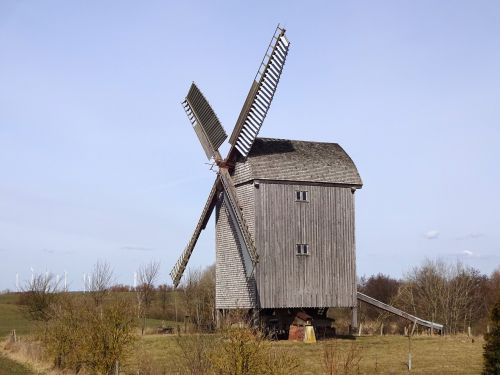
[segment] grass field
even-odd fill
[[[417,336],[412,339],[412,346],[413,364],[411,373],[418,374],[480,374],[482,367],[482,351],[483,339],[475,338],[474,342],[466,337]],[[359,366],[359,374],[407,374],[408,346],[408,338],[400,336],[367,336],[358,338],[354,341],[360,348],[361,360]],[[174,370],[176,358],[176,338],[172,336],[149,335],[142,338],[138,345],[138,358],[134,361],[149,361],[161,372],[169,373]],[[272,343],[272,347],[287,350],[296,356],[302,359],[302,374],[323,374],[323,359],[324,345],[329,341],[321,341],[315,344],[307,344],[295,342],[281,341]],[[344,339],[336,342],[339,351],[346,352],[353,341]],[[130,364],[131,372],[136,368],[136,364]]]
[[[0,300],[0,338],[5,336],[15,329],[17,334],[25,334],[29,333],[32,327],[31,322],[26,319],[21,310],[21,306],[11,303],[1,303],[4,302]]]
[[[412,340],[413,368],[411,372],[415,374],[480,374],[482,366],[482,352],[483,340],[480,336],[472,340],[464,336],[416,336]],[[359,374],[408,374],[407,366],[408,354],[408,338],[401,336],[362,336],[354,341],[359,348],[361,359],[359,366]],[[168,374],[175,371],[178,354],[177,338],[173,335],[158,335],[154,334],[140,337],[130,361],[126,366],[127,374],[137,374],[136,368],[147,362],[160,373]],[[326,341],[321,341],[315,344],[307,344],[295,342],[281,341],[270,343],[271,350],[285,350],[301,360],[303,374],[323,374],[324,348]],[[4,337],[14,328],[20,337],[31,332],[32,325],[24,316],[16,302],[18,296],[12,295],[0,295],[0,337]],[[14,362],[0,353],[0,374],[28,375],[35,374],[32,370]],[[345,353],[354,340],[336,340],[338,352]],[[161,320],[147,319],[147,332],[154,332],[161,324]],[[175,322],[166,322],[166,325],[175,326]]]
[[[482,366],[482,351],[483,339],[475,338],[474,342],[466,337],[440,337],[419,336],[412,339],[413,367],[411,373],[418,374],[480,374]],[[354,341],[359,347],[361,360],[359,364],[359,374],[407,374],[408,344],[408,339],[401,336],[367,336],[358,338]],[[137,374],[137,369],[143,367],[145,363],[151,374],[167,374],[176,373],[179,349],[176,342],[177,338],[173,335],[147,335],[140,338],[129,363],[123,368],[125,374]],[[325,343],[330,345],[331,341],[321,341],[315,344],[307,344],[296,342],[281,341],[271,343],[271,350],[284,350],[301,359],[301,374],[323,374],[323,356]],[[33,374],[30,370],[11,361],[0,354],[0,375],[7,374]],[[352,344],[353,340],[341,339],[336,341],[336,347],[339,352],[345,353]]]

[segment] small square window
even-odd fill
[[[296,191],[296,201],[308,202],[308,192],[306,191]]]
[[[309,255],[309,249],[308,244],[297,244],[296,247],[296,255]]]

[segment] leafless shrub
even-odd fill
[[[263,373],[262,372],[265,365],[267,345],[263,335],[248,328],[231,328],[226,330],[217,344],[217,350],[211,357],[211,363],[215,373],[222,375],[246,375]]]
[[[275,349],[269,351],[264,359],[263,363],[262,374],[267,375],[297,375],[302,373],[302,363],[300,359],[289,350],[285,349]]]
[[[177,365],[182,374],[195,375],[210,374],[212,370],[210,360],[216,339],[215,337],[210,335],[193,334],[191,335],[177,336],[176,341],[179,351]]]
[[[224,329],[221,334],[213,335],[202,335],[204,334],[182,336],[177,339],[178,346],[179,366],[181,373],[190,374],[244,375],[256,374],[271,375],[285,374],[289,375],[300,374],[302,365],[300,358],[293,356],[290,351],[272,348],[270,343],[261,332],[252,329],[247,326]]]
[[[467,326],[484,315],[487,308],[484,293],[488,279],[481,275],[479,271],[471,267],[464,266],[462,263],[448,264],[441,261],[433,261],[427,260],[422,266],[416,267],[406,275],[406,279],[401,287],[395,300],[396,304],[422,318],[433,321],[444,323],[449,333],[455,333],[466,330]]]
[[[116,298],[104,304],[100,313],[96,313],[96,309],[88,306],[85,312],[86,322],[82,326],[86,332],[83,336],[83,345],[84,350],[83,357],[85,367],[99,374],[108,374],[114,367],[116,362],[122,362],[129,356],[134,342],[136,338],[134,333],[135,319],[129,301],[125,299]]]
[[[351,375],[359,372],[359,364],[362,358],[362,349],[360,345],[355,342],[350,343],[350,344],[346,350],[341,350],[336,339],[325,343],[323,353],[323,366],[325,374],[330,375]]]
[[[197,331],[212,331],[215,327],[215,266],[211,266],[203,270],[189,270],[186,278],[182,286],[186,315],[190,317],[195,326]]]
[[[80,300],[74,298],[69,295],[66,295],[59,299],[58,303],[51,306],[51,318],[45,326],[39,328],[41,334],[39,338],[46,349],[47,354],[53,358],[55,367],[60,368],[68,367],[71,368],[78,368],[81,364],[81,356],[82,352],[80,347],[82,339],[82,326],[84,322],[84,316],[82,312],[83,306]]]
[[[107,262],[97,262],[94,266],[90,278],[89,292],[92,297],[94,301],[96,306],[101,305],[104,299],[110,288],[113,275],[113,272],[110,266]]]
[[[59,282],[57,281],[52,273],[41,274],[33,275],[32,279],[22,288],[22,293],[20,297],[20,304],[24,305],[29,319],[39,322],[46,322],[51,319],[50,308],[56,301],[59,295]]]
[[[52,307],[52,318],[44,327],[44,331],[40,338],[48,355],[52,356],[55,367],[72,369],[77,372],[83,368],[95,374],[109,374],[117,362],[122,362],[129,356],[132,345],[135,340],[135,318],[128,299],[109,298],[99,306],[96,306],[93,300],[75,297],[67,296],[58,303]]]

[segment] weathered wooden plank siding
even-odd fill
[[[354,225],[354,195],[350,188],[314,185],[295,185],[280,183],[268,183],[261,181],[258,188],[254,188],[255,196],[255,240],[260,259],[256,272],[258,295],[261,308],[294,307],[350,307],[356,304],[356,283]],[[296,256],[296,246],[299,242],[308,244],[310,255],[304,256]],[[309,202],[295,202],[296,190],[308,190]]]

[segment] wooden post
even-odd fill
[[[468,336],[470,339],[471,335],[471,328],[472,327],[468,326]]]
[[[119,362],[117,359],[115,362],[115,375],[119,375]]]
[[[350,334],[354,334],[356,331],[358,327],[358,309],[357,305],[353,307],[352,308],[351,330]]]
[[[222,327],[222,313],[220,309],[217,309],[216,312],[216,327],[219,331]]]
[[[411,335],[412,334],[408,335],[409,342],[408,351],[408,370],[411,371],[412,365],[412,361],[411,344]]]
[[[358,336],[361,336],[362,334],[362,323],[359,323],[359,329]]]
[[[408,327],[406,326],[404,326],[404,336],[407,336],[408,334]]]
[[[383,330],[384,324],[382,321],[380,328],[380,336],[383,336]]]

